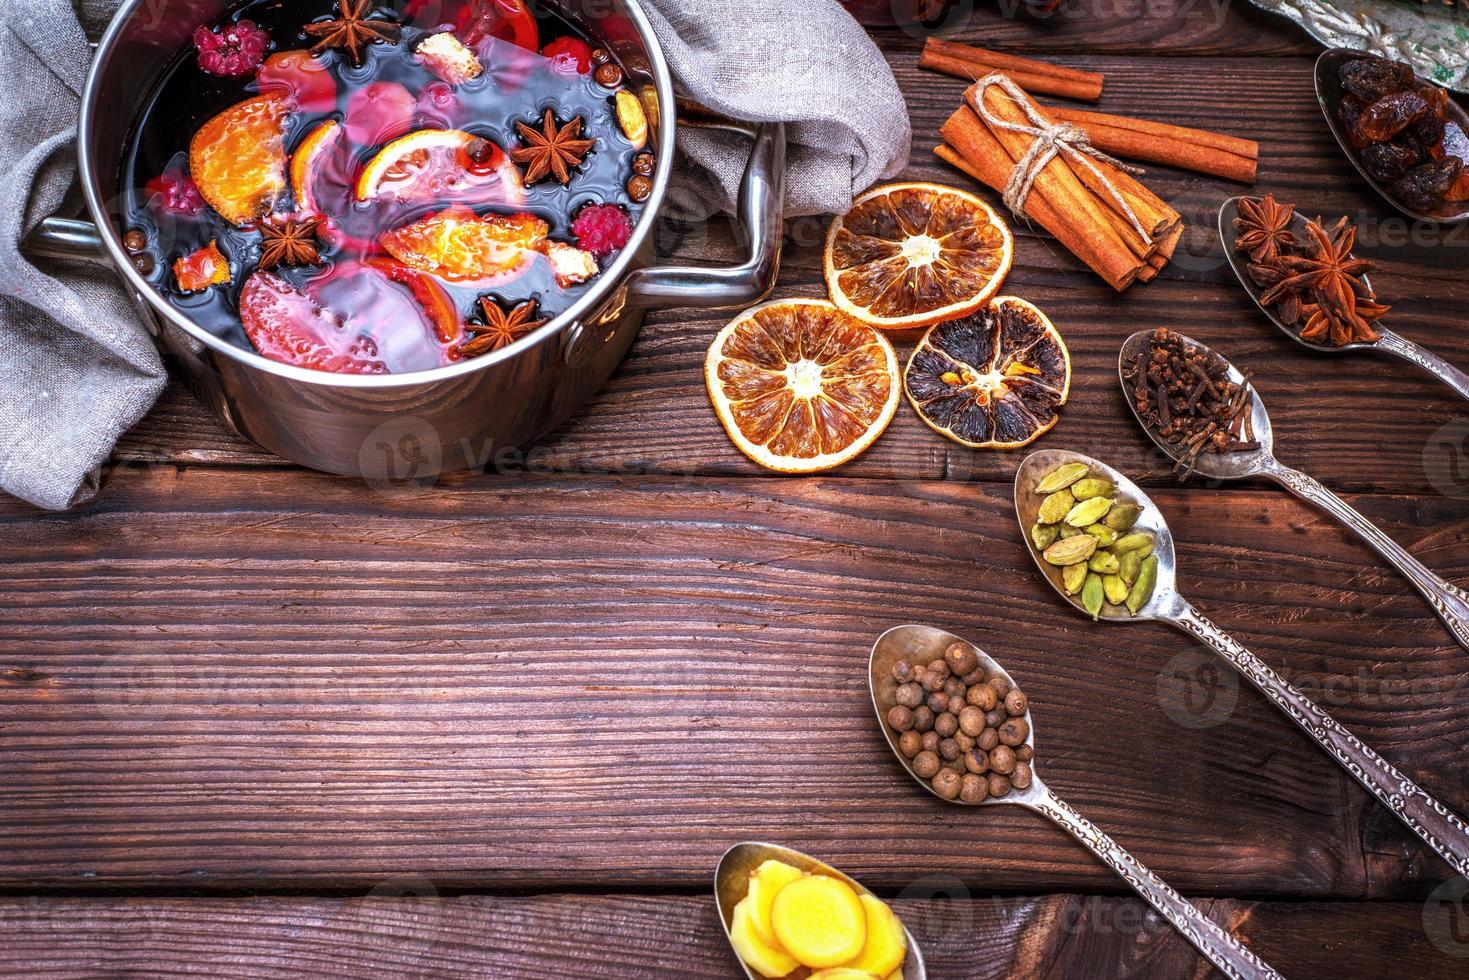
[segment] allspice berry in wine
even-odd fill
[[[913,771],[922,778],[930,779],[940,771],[940,758],[935,752],[921,751],[913,760]]]

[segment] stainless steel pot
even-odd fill
[[[122,244],[121,167],[125,143],[142,104],[195,25],[213,21],[233,4],[225,0],[127,0],[101,39],[84,91],[77,134],[80,177],[92,222],[48,218],[26,243],[32,254],[96,262],[115,269],[136,297],[145,322],[159,344],[177,363],[198,395],[238,434],[291,461],[324,471],[394,481],[485,467],[504,452],[527,444],[565,420],[603,385],[630,348],[649,307],[734,308],[760,301],[774,285],[780,257],[785,141],[781,123],[748,130],[755,142],[738,203],[739,240],[749,244],[744,262],[727,268],[655,266],[652,234],[668,190],[677,127],[672,80],[661,48],[636,0],[558,0],[556,10],[613,49],[635,88],[653,87],[658,107],[653,138],[658,160],[655,186],[629,244],[575,305],[515,345],[467,362],[423,372],[381,376],[334,375],[285,365],[228,343],[190,321],[135,271]]]

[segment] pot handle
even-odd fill
[[[111,268],[112,264],[97,228],[91,221],[56,217],[45,217],[21,242],[21,249],[25,254],[38,257],[81,262]]]
[[[783,121],[762,124],[754,133],[754,147],[740,188],[737,213],[741,235],[749,242],[748,256],[741,265],[724,267],[663,266],[639,269],[630,274],[627,286],[627,305],[645,307],[690,307],[712,309],[743,307],[759,302],[775,287],[782,246],[785,179],[786,136]]]

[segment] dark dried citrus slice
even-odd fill
[[[799,299],[762,304],[742,313],[717,335],[706,356],[705,377],[711,401],[730,438],[742,452],[761,466],[783,473],[809,473],[836,467],[862,453],[886,429],[897,407],[899,382],[897,356],[890,342],[871,327],[823,300]]]
[[[926,425],[956,441],[973,448],[1015,448],[1029,443],[1055,426],[1069,392],[1071,370],[1067,346],[1047,317],[1035,306],[1017,297],[1003,296],[973,315],[933,326],[918,344],[903,373],[906,396]]]
[[[835,220],[827,236],[824,272],[831,298],[837,306],[879,328],[896,330],[919,328],[972,313],[986,303],[999,289],[1012,263],[1013,237],[1001,218],[979,196],[934,183],[886,184],[857,197],[849,213]]]

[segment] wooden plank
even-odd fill
[[[865,653],[880,630],[905,621],[940,623],[980,642],[1022,678],[1036,707],[1045,776],[1054,787],[1182,889],[1220,895],[1417,897],[1449,873],[1260,697],[1246,689],[1204,729],[1167,684],[1194,653],[1189,642],[1159,626],[1092,627],[1045,592],[1019,540],[1005,487],[936,481],[542,477],[461,479],[444,488],[391,490],[303,472],[159,468],[119,471],[100,501],[64,517],[0,502],[0,731],[8,776],[0,822],[0,885],[252,887],[360,886],[406,869],[460,887],[665,884],[695,887],[733,839],[774,839],[823,854],[884,887],[903,887],[915,868],[939,868],[990,889],[1115,888],[1115,880],[1087,854],[1032,814],[1000,808],[972,815],[920,795],[886,755],[866,699]],[[1341,720],[1461,813],[1469,811],[1464,656],[1406,585],[1336,527],[1284,496],[1216,490],[1158,495],[1179,537],[1183,587],[1213,619],[1327,700]],[[1469,514],[1454,500],[1358,497],[1364,511],[1447,576],[1469,579]]]
[[[1116,297],[1045,236],[1018,227],[1017,258],[1005,290],[1026,296],[1048,312],[1070,343],[1075,371],[1072,403],[1062,423],[1043,445],[1081,449],[1120,462],[1135,474],[1166,481],[1165,468],[1127,415],[1115,379],[1115,352],[1126,335],[1142,327],[1168,324],[1218,346],[1252,371],[1275,419],[1282,458],[1345,490],[1469,496],[1465,480],[1453,470],[1469,432],[1452,391],[1403,364],[1366,356],[1322,357],[1297,348],[1275,332],[1233,280],[1213,226],[1218,203],[1241,187],[1158,168],[1147,178],[1191,223],[1180,253],[1161,280]],[[1376,284],[1396,305],[1401,329],[1469,368],[1469,340],[1455,313],[1469,304],[1469,230],[1434,232],[1389,217],[1351,170],[1326,130],[1310,87],[1307,58],[1157,59],[1087,59],[1110,74],[1106,108],[1258,137],[1264,145],[1260,187],[1301,202],[1305,210],[1353,214],[1365,225],[1362,252],[1382,262]],[[760,472],[730,445],[708,405],[702,378],[703,354],[727,315],[667,310],[651,315],[624,368],[578,416],[536,447],[531,466],[543,471],[756,476]],[[281,465],[281,461],[226,434],[191,397],[176,389],[119,445],[118,462],[132,467],[154,463]],[[1024,453],[977,452],[949,442],[926,428],[905,403],[887,435],[842,475],[873,478],[1009,480]],[[919,70],[904,56],[897,65],[915,120],[916,152],[906,177],[969,185],[968,180],[927,157],[939,125],[961,98],[962,82]],[[824,219],[794,222],[778,295],[821,296],[820,249]],[[716,224],[685,239],[679,258],[711,260],[734,253],[728,231]],[[914,337],[898,337],[905,359]]]
[[[82,899],[0,898],[0,920],[8,940],[0,952],[0,971],[56,980],[104,975],[271,977],[286,975],[350,977],[514,977],[518,980],[559,980],[570,975],[601,978],[740,977],[710,898],[656,895],[441,896],[425,879],[403,878],[384,882],[371,896],[347,898],[174,899],[170,898]],[[1180,935],[1136,898],[1067,895],[982,897],[900,898],[893,905],[919,941],[931,976],[1003,980],[1084,976],[1207,976],[1211,968]],[[1408,903],[1282,903],[1204,900],[1205,911],[1288,976],[1461,978],[1469,946],[1447,928],[1452,911]]]

